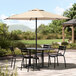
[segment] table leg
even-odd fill
[[[30,55],[29,62],[29,66],[31,66],[31,50],[29,50],[29,57]]]
[[[44,67],[44,50],[42,50],[42,67]]]

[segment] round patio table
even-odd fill
[[[42,62],[42,67],[44,67],[44,51],[47,50],[52,50],[52,48],[37,48],[38,51],[42,51],[41,54],[42,52],[41,56]],[[23,49],[29,50],[29,55],[31,56],[31,50],[35,50],[37,49],[32,47],[30,48],[25,48]],[[31,65],[31,58],[29,60],[29,65]],[[36,63],[37,65],[37,60]]]

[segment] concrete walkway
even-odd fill
[[[60,62],[59,66],[56,66],[55,70],[53,65],[55,64],[51,63],[53,64],[48,68],[47,65],[47,61],[48,61],[46,56],[45,58],[45,65],[46,67],[45,68],[41,68],[39,72],[39,70],[33,71],[31,68],[28,73],[26,68],[21,69],[23,70],[20,69],[21,63],[21,58],[18,58],[16,62],[16,64],[18,76],[76,76],[76,52],[72,51],[74,52],[68,51],[67,51],[65,55],[66,59],[67,66],[65,70],[65,68],[64,64],[63,57],[59,57],[59,64]],[[8,64],[8,66],[10,70],[11,71],[14,69],[10,67],[10,60],[8,61],[4,60],[0,60],[0,65],[2,66]],[[52,61],[53,62],[53,58]]]

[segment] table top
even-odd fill
[[[53,50],[53,48],[37,48],[37,50]],[[32,47],[30,48],[22,48],[20,49],[27,50],[36,50],[36,48]]]

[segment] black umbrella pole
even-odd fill
[[[36,32],[35,30],[36,34],[36,51],[35,56],[37,57],[37,17],[36,19]],[[37,59],[36,60],[36,68],[37,66]]]
[[[36,19],[36,58],[37,56],[37,17]]]

